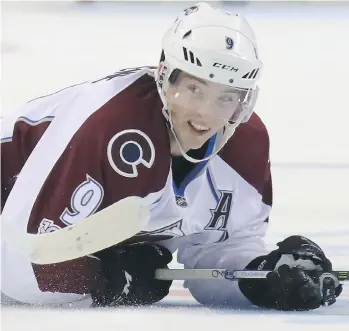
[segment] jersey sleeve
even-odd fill
[[[166,128],[159,110],[159,116],[153,114],[154,110],[152,98],[148,96],[145,100],[135,95],[136,91],[132,87],[114,97],[90,116],[76,132],[50,172],[36,199],[30,214],[27,231],[34,234],[53,231],[76,223],[96,212],[128,196],[140,196],[150,205],[160,199],[169,173],[170,159],[167,151],[168,147]],[[87,256],[81,258],[61,263],[46,265],[32,265],[40,291],[85,294],[103,285],[103,277],[99,260],[93,257]]]
[[[228,220],[228,235],[226,240],[214,244],[198,245],[194,243],[186,244],[178,250],[178,261],[183,264],[185,268],[218,268],[234,270],[243,270],[251,260],[267,253],[263,238],[267,231],[272,202],[272,183],[269,159],[269,136],[264,127],[254,130],[242,127],[232,142],[227,146],[222,157],[223,161],[241,175],[237,185],[238,190],[234,195],[233,207]],[[226,280],[208,281],[199,281],[191,280],[184,283],[193,296],[200,302],[204,304],[244,306],[250,304],[239,289],[238,283]],[[238,217],[240,226],[236,226]],[[252,117],[252,121],[258,120]],[[240,144],[241,140],[245,144]]]

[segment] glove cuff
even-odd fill
[[[246,267],[245,269],[248,270],[274,270],[277,263],[281,256],[278,250],[274,250],[267,255],[260,256],[251,261]]]

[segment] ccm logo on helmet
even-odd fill
[[[232,67],[232,66],[221,64],[216,62],[216,63],[213,64],[214,67],[220,68],[226,70],[237,72],[240,69],[236,68]]]

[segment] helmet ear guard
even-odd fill
[[[179,146],[184,157],[192,162],[199,162],[209,159],[218,153],[235,131],[236,127],[241,123],[247,122],[250,118],[257,100],[259,90],[257,83],[262,71],[262,62],[259,60],[255,37],[252,29],[244,17],[238,14],[231,14],[214,9],[206,3],[199,3],[183,11],[164,35],[162,43],[163,49],[161,54],[159,67],[155,74],[159,94],[164,105],[163,113],[176,139],[178,139],[173,129],[171,118],[171,111],[167,109],[166,92],[168,84],[175,84],[181,72],[185,73],[210,82],[228,86],[241,91],[241,101],[237,112],[228,120],[222,135],[218,135],[221,141],[216,141],[217,149],[208,157],[202,160],[195,160],[188,156]]]
[[[169,76],[168,80],[170,84],[175,84],[176,80],[177,82],[178,77],[181,72],[181,70],[176,68],[176,69],[173,70]]]
[[[181,70],[177,68],[176,68],[169,74],[168,81],[170,84],[174,84],[176,82]],[[164,64],[161,64],[165,62],[165,53],[163,49],[161,53],[159,67],[156,74],[156,77],[159,77],[163,71],[164,70],[165,70],[168,68],[164,68]],[[163,80],[166,77],[162,77]],[[162,68],[163,70],[161,70]]]

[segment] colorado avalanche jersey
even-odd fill
[[[2,213],[6,221],[16,222],[16,227],[33,234],[54,231],[77,222],[127,196],[140,196],[150,208],[150,218],[146,227],[131,240],[153,240],[177,253],[178,261],[186,268],[219,268],[242,269],[254,258],[266,253],[263,238],[266,232],[271,205],[272,190],[269,159],[269,140],[267,130],[258,116],[254,113],[248,123],[240,125],[233,136],[219,153],[209,161],[197,163],[177,186],[173,179],[168,130],[151,68],[146,67],[120,71],[99,80],[82,83],[30,101],[4,120],[2,134],[1,201]],[[50,265],[34,265],[2,241],[2,292],[19,301],[33,303],[62,303],[80,300],[104,282],[100,261],[92,256]],[[186,286],[199,302],[211,304],[242,304],[246,301],[235,282],[223,281],[187,281]],[[216,142],[214,135],[207,144],[207,155],[213,150]]]

